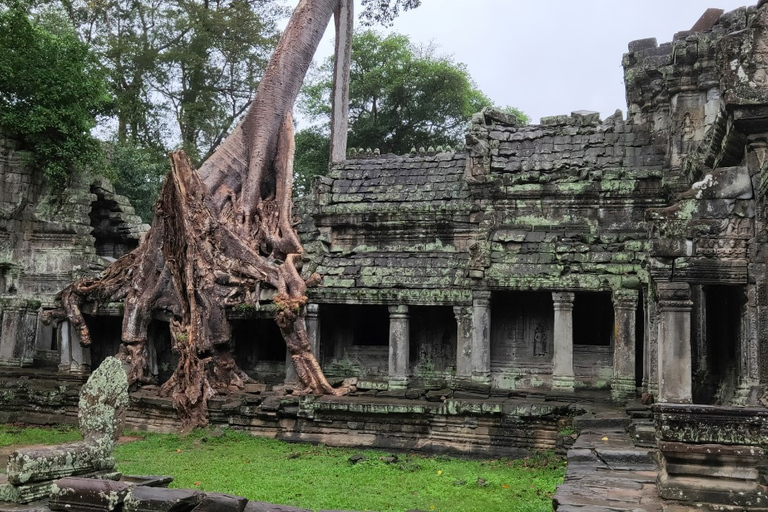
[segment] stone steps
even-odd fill
[[[611,414],[606,418],[599,414],[579,423],[590,430],[583,430],[572,449],[568,451],[568,468],[564,483],[558,488],[553,501],[554,509],[560,512],[664,511],[664,505],[656,490],[658,467],[655,451],[635,446],[632,437],[622,428],[598,428],[599,425],[626,425],[630,419]]]

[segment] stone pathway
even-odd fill
[[[635,447],[626,430],[608,424],[583,431],[567,454],[568,466],[564,483],[558,488],[554,498],[554,509],[560,512],[668,511],[679,510],[665,505],[662,499],[657,495],[656,482],[658,467],[653,450]]]

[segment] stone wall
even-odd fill
[[[52,191],[46,186],[42,174],[30,164],[32,155],[20,149],[16,143],[0,135],[0,319],[0,365],[31,365],[36,358],[41,364],[58,364],[61,338],[52,328],[37,321],[40,310],[55,306],[55,295],[77,278],[98,273],[109,263],[97,253],[95,235],[101,239],[116,240],[123,246],[119,251],[112,250],[109,256],[117,256],[136,246],[139,238],[148,228],[134,213],[126,198],[117,195],[106,180],[83,175],[72,177],[69,186],[62,190]],[[93,223],[101,217],[106,217],[106,225]],[[107,205],[107,212],[103,207],[94,209],[95,205]]]

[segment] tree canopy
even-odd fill
[[[407,36],[396,34],[384,36],[372,30],[357,32],[352,43],[353,49],[350,76],[350,118],[348,140],[348,147],[378,148],[383,152],[405,154],[412,148],[446,145],[462,145],[466,125],[472,114],[494,103],[477,88],[465,66],[448,57],[439,55],[435,46],[420,47],[412,43]],[[319,68],[303,89],[300,108],[312,120],[327,123],[330,116],[329,97],[331,93],[333,60],[329,58]],[[308,175],[318,174],[318,169],[307,164],[317,165],[316,159],[301,156],[302,147],[297,145],[296,167],[299,183]],[[299,132],[296,137],[304,142],[313,141],[312,148],[318,148],[320,129],[312,128],[311,133]],[[527,116],[508,106],[507,111],[515,115],[523,122],[527,122]]]
[[[56,185],[62,185],[75,169],[91,163],[100,156],[99,142],[89,134],[96,123],[96,116],[105,112],[110,102],[110,96],[97,60],[85,44],[80,41],[70,25],[54,17],[31,19],[28,6],[19,1],[0,3],[0,105],[0,130],[33,152],[36,164],[43,170],[47,178]]]
[[[284,8],[273,0],[184,0],[155,0],[138,2],[131,0],[108,0],[93,3],[87,0],[54,0],[51,4],[59,7],[76,27],[82,40],[91,47],[109,73],[110,85],[116,100],[117,137],[120,142],[137,141],[148,147],[168,147],[181,146],[198,162],[205,159],[232,129],[247,109],[262,76],[270,54],[279,37],[277,22],[286,14]]]
[[[405,11],[419,7],[421,4],[421,0],[362,0],[363,10],[361,14],[361,21],[366,25],[380,24],[386,26],[391,25],[392,21],[399,15],[400,9]]]

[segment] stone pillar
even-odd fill
[[[33,304],[23,299],[12,299],[4,301],[0,308],[0,366],[10,366],[15,367],[32,365],[35,352],[35,341],[37,329],[38,304]]]
[[[490,384],[490,343],[491,321],[491,311],[490,304],[491,292],[487,291],[473,292],[472,321],[472,343],[471,354],[472,380],[479,383],[486,384]]]
[[[658,309],[659,313],[658,340],[658,374],[659,386],[658,401],[664,403],[691,403],[692,397],[691,322],[691,315],[693,304],[690,298],[690,286],[685,282],[657,282]]]
[[[90,372],[91,368],[91,360],[90,347],[83,347],[80,342],[80,336],[78,331],[69,324],[70,338],[70,349],[71,359],[70,372],[78,374],[86,374]]]
[[[657,303],[650,291],[646,294],[645,307],[645,324],[644,335],[645,339],[644,352],[644,371],[643,387],[644,391],[654,396],[658,396],[658,312]]]
[[[470,380],[472,376],[472,357],[473,331],[472,327],[473,311],[473,307],[461,306],[454,306],[453,309],[457,324],[456,378]]]
[[[409,315],[408,306],[402,305],[398,306],[389,306],[390,321],[389,326],[389,368],[388,375],[389,389],[403,389],[407,387],[408,383],[409,365],[409,354],[410,350],[409,341]]]
[[[739,386],[736,392],[735,404],[740,405],[756,405],[756,398],[752,392],[759,384],[759,353],[760,345],[758,313],[758,300],[757,287],[754,283],[746,286],[747,299],[742,310],[742,327],[740,335],[738,352],[739,362]]]
[[[320,363],[320,308],[319,304],[307,304],[306,309],[305,324],[309,340],[313,353]]]
[[[614,401],[625,401],[636,397],[635,367],[636,353],[636,314],[639,294],[637,290],[620,289],[613,292],[614,317],[614,332],[613,377],[611,385],[611,396]]]
[[[60,354],[60,362],[58,368],[59,372],[65,372],[67,373],[71,371],[71,365],[72,361],[70,348],[71,342],[70,336],[69,321],[63,321],[58,325],[57,332],[58,342]]]
[[[294,385],[298,384],[297,375],[292,360],[292,356],[290,350],[286,348],[285,372],[285,376],[284,383],[287,385]]]
[[[552,292],[554,308],[554,345],[552,389],[558,391],[574,391],[573,353],[573,310],[574,292]]]
[[[305,327],[312,351],[320,364],[319,343],[319,304],[309,304],[306,306],[305,323]],[[295,384],[298,382],[290,351],[286,348],[286,369],[285,384]]]

